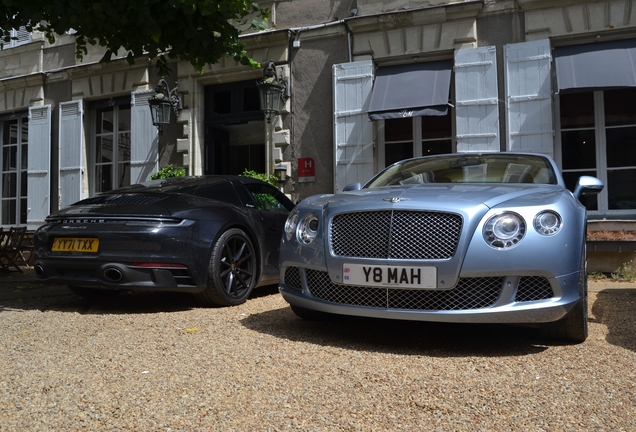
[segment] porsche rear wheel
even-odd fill
[[[208,270],[208,283],[206,289],[202,292],[194,295],[201,303],[220,306],[231,306],[244,303],[251,293],[257,282],[257,259],[254,248],[250,239],[242,230],[234,228],[223,233],[213,247]]]
[[[588,299],[587,272],[586,251],[584,247],[581,262],[578,287],[579,291],[579,300],[573,308],[565,317],[558,321],[553,323],[547,323],[542,326],[543,333],[552,338],[570,341],[579,343],[586,341],[588,334]]]

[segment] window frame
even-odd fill
[[[119,177],[121,165],[126,163],[119,160],[119,152],[116,148],[119,137],[122,133],[128,133],[130,144],[130,154],[127,163],[129,173],[129,185],[131,184],[132,150],[132,130],[133,126],[132,121],[132,104],[128,101],[124,103],[114,103],[108,106],[102,106],[98,103],[93,106],[89,106],[91,127],[90,146],[90,160],[89,164],[90,174],[90,179],[89,183],[90,191],[90,196],[103,192],[98,186],[100,185],[97,178],[97,171],[99,166],[109,166],[113,167],[111,179],[111,190],[120,187],[115,184],[115,179]],[[113,131],[109,133],[100,133],[99,136],[102,137],[110,135],[113,139],[113,151],[112,161],[105,163],[99,163],[96,161],[97,153],[97,140],[98,136],[97,129],[97,112],[106,108],[112,108],[113,116]],[[129,114],[128,123],[130,127],[127,131],[119,129],[119,114],[121,106],[127,106]]]
[[[446,139],[451,139],[451,153],[457,153],[457,143],[455,135],[455,113],[453,108],[449,107],[448,114],[451,120],[451,127],[450,136],[443,138],[424,138],[422,132],[422,118],[419,116],[415,117],[411,117],[412,121],[412,133],[413,157],[419,157],[423,156],[423,146],[425,142],[440,141]],[[376,123],[378,142],[378,151],[377,158],[378,162],[377,173],[386,167],[386,147],[387,143],[385,135],[386,127],[385,120],[377,120]],[[387,144],[409,143],[409,140],[401,140],[399,141],[391,141]]]
[[[27,221],[28,205],[27,207],[28,185],[28,148],[29,122],[28,113],[21,113],[11,117],[1,119],[0,128],[0,179],[2,179],[3,187],[0,191],[0,226],[6,226],[25,225]],[[4,178],[5,174],[12,174],[15,173],[17,182],[15,196],[4,197]],[[4,155],[5,146],[10,147],[16,147],[16,166],[12,169],[5,170]],[[8,144],[4,142],[5,130],[8,123],[17,120],[17,142]],[[15,212],[10,220],[5,221],[4,214],[4,208],[5,202],[15,201]],[[26,127],[26,137],[23,133]],[[24,149],[26,149],[26,154],[22,154]],[[22,166],[24,162],[27,166]]]
[[[555,113],[554,117],[555,135],[555,160],[559,168],[563,174],[570,172],[585,171],[590,171],[590,169],[563,169],[563,153],[562,132],[570,130],[585,129],[593,129],[596,143],[595,152],[595,176],[600,179],[605,186],[601,192],[596,196],[597,202],[597,210],[588,210],[588,215],[595,216],[632,216],[636,213],[636,209],[609,209],[608,173],[615,169],[608,169],[607,162],[607,147],[606,130],[609,128],[616,128],[616,126],[606,126],[605,121],[604,90],[597,90],[592,92],[593,94],[594,124],[592,128],[571,128],[563,129],[561,125],[561,108],[560,97],[555,97]],[[619,127],[627,127],[623,125]],[[619,167],[624,169],[627,167]]]
[[[205,123],[211,125],[232,125],[245,123],[251,121],[259,121],[263,119],[263,115],[260,109],[260,105],[258,110],[246,110],[245,100],[247,91],[256,92],[252,97],[254,103],[259,102],[258,95],[258,90],[255,80],[245,80],[241,81],[210,85],[204,88],[204,99],[205,103],[204,116]],[[226,113],[216,114],[213,112],[214,106],[214,94],[223,92],[229,92],[230,111]]]

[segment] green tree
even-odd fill
[[[269,176],[264,173],[259,173],[253,170],[244,169],[244,172],[238,175],[254,178],[263,181],[272,185],[273,186],[278,187],[278,182],[276,176],[271,174]]]
[[[169,72],[168,61],[174,59],[188,61],[198,70],[202,70],[205,65],[218,63],[222,56],[228,55],[244,65],[259,67],[258,63],[246,55],[245,46],[239,39],[240,29],[265,29],[264,22],[268,19],[269,11],[260,8],[257,3],[247,0],[34,0],[1,0],[0,6],[0,37],[6,44],[10,39],[10,30],[25,27],[29,31],[35,29],[43,32],[50,42],[54,42],[56,36],[72,29],[76,32],[76,56],[81,59],[87,52],[87,44],[103,46],[107,50],[101,61],[106,63],[121,49],[126,50],[128,63],[133,64],[136,58],[145,57],[155,61],[162,74]]]

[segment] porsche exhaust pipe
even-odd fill
[[[34,268],[34,270],[36,277],[40,278],[44,277],[44,267],[40,264],[36,264]]]
[[[115,267],[108,267],[103,271],[103,275],[105,279],[111,282],[116,283],[120,282],[123,278],[123,274],[121,270]]]

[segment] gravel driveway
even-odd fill
[[[590,282],[590,337],[584,344],[568,345],[547,340],[531,329],[482,325],[453,325],[361,319],[343,319],[329,323],[304,322],[296,318],[274,287],[259,288],[247,303],[237,307],[213,309],[199,307],[187,294],[125,294],[114,300],[97,302],[80,299],[64,287],[46,288],[28,282],[30,276],[0,275],[0,431],[182,431],[233,430],[268,431],[291,430],[358,431],[381,430],[565,430],[636,431],[636,284]]]

